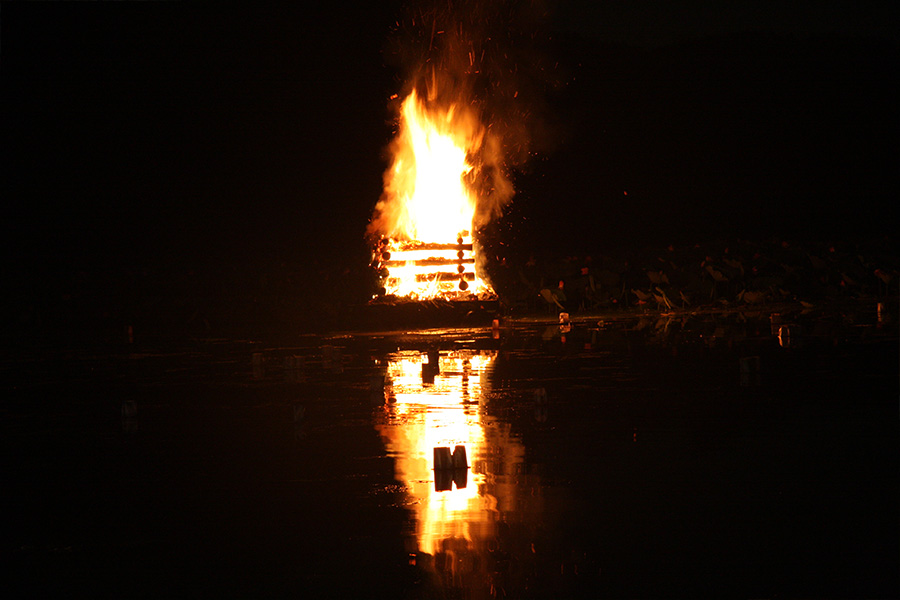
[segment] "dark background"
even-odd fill
[[[387,44],[407,6],[392,2],[361,6],[334,4],[290,8],[223,9],[195,3],[26,3],[2,5],[2,75],[4,282],[17,309],[13,321],[27,331],[86,315],[113,328],[167,310],[208,329],[210,319],[192,301],[173,309],[171,298],[206,298],[205,304],[250,305],[277,296],[285,307],[305,303],[316,311],[340,302],[367,298],[365,227],[379,195],[393,123],[388,98],[402,90],[407,78]],[[531,253],[613,251],[624,246],[683,244],[735,238],[866,239],[894,233],[890,213],[897,191],[897,10],[878,3],[721,3],[695,1],[673,6],[648,2],[560,3],[543,9],[547,59],[557,69],[541,100],[545,109],[531,159],[511,172],[518,195],[490,231],[515,261]]]

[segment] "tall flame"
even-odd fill
[[[466,181],[466,176],[474,170],[468,155],[478,149],[483,138],[483,129],[472,114],[461,111],[453,104],[447,110],[430,109],[414,90],[403,102],[401,112],[401,128],[398,135],[393,164],[385,179],[385,203],[395,206],[394,225],[386,234],[393,238],[406,240],[453,241],[461,231],[471,231],[476,201]]]
[[[401,104],[399,131],[392,145],[393,162],[385,174],[384,193],[376,208],[376,217],[369,228],[369,233],[382,236],[374,259],[387,293],[418,299],[441,297],[450,299],[493,294],[490,286],[478,272],[477,259],[472,237],[478,201],[476,186],[479,171],[476,160],[484,145],[486,130],[472,106],[459,102],[439,105],[436,99],[436,86],[431,86],[428,99],[423,99],[414,89]]]

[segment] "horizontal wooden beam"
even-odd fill
[[[418,266],[422,267],[435,266],[451,266],[461,264],[475,264],[475,258],[463,259],[456,258],[452,259],[429,258],[420,260],[410,261],[391,260],[382,264],[388,268],[408,266]]]
[[[393,250],[393,253],[406,251],[427,250],[456,250],[471,251],[473,248],[473,244],[443,244],[435,243],[413,242],[398,242],[398,247]]]

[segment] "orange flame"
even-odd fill
[[[396,239],[452,242],[462,231],[471,231],[476,200],[465,180],[474,167],[469,161],[469,154],[480,146],[484,134],[482,128],[470,111],[460,111],[454,105],[445,110],[430,110],[414,90],[403,102],[401,112],[401,126],[395,146],[396,150],[393,163],[385,178],[385,206],[393,207],[393,225],[386,235]]]

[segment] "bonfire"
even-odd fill
[[[384,177],[384,192],[376,207],[376,215],[369,227],[369,234],[374,238],[373,263],[379,282],[379,295],[412,300],[484,300],[496,297],[485,275],[475,233],[478,222],[479,190],[484,188],[483,177],[490,176],[490,137],[475,108],[461,99],[447,101],[439,95],[436,83],[433,79],[425,97],[413,89],[401,104],[398,131],[391,147],[392,162]]]

